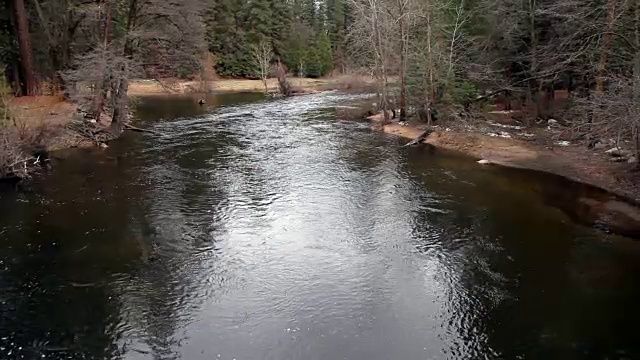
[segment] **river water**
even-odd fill
[[[326,93],[276,100],[249,94],[212,95],[204,108],[188,97],[142,99],[137,108],[138,126],[155,130],[163,135],[130,133],[104,150],[73,150],[57,154],[53,169],[35,179],[24,192],[0,192],[0,359],[449,359],[640,358],[640,248],[636,242],[575,223],[563,195],[582,189],[579,185],[512,170],[479,166],[474,160],[426,147],[403,148],[399,139],[370,131],[367,124],[338,119],[332,108],[348,96]]]

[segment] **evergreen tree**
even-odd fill
[[[274,0],[253,0],[245,3],[245,12],[247,16],[244,26],[245,31],[247,31],[247,37],[250,43],[254,45],[264,40],[271,39],[272,37],[272,20],[274,24],[279,19],[273,19],[272,8],[270,3]]]
[[[248,27],[245,18],[245,13],[246,9],[241,0],[216,0],[209,3],[205,21],[208,45],[209,51],[215,55],[216,59],[216,71],[219,75],[227,77],[246,77],[253,76],[254,71],[250,53],[249,36],[246,30]],[[255,32],[250,35],[255,36]],[[254,16],[258,16],[257,12]]]
[[[273,20],[271,27],[271,37],[273,50],[276,57],[286,62],[287,54],[286,54],[288,50],[286,45],[289,39],[295,35],[292,31],[293,9],[293,4],[289,4],[286,0],[271,0],[271,11]]]
[[[318,63],[319,75],[321,76],[325,75],[331,71],[333,67],[333,55],[331,43],[329,36],[326,32],[322,32],[319,36],[317,43],[317,51],[316,49]]]

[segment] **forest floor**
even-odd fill
[[[345,91],[354,91],[365,90],[373,86],[373,78],[361,76],[347,75],[349,76],[342,76],[312,79],[313,78],[303,78],[293,77],[288,79],[295,90],[303,92],[310,92],[339,89]],[[128,95],[134,96],[195,93],[202,92],[203,82],[194,80],[164,79],[139,79],[130,81]],[[264,91],[264,85],[261,80],[241,79],[218,79],[208,82],[207,87],[209,92],[260,92]],[[268,92],[273,93],[278,92],[278,84],[277,79],[271,78],[267,80]]]
[[[435,131],[426,138],[425,143],[435,146],[464,153],[480,160],[486,160],[491,164],[542,171],[559,175],[576,181],[593,185],[625,197],[640,201],[639,181],[640,173],[631,172],[632,165],[625,162],[612,162],[611,157],[602,150],[598,151],[587,149],[585,144],[573,144],[569,142],[556,140],[556,130],[545,127],[526,129],[515,126],[511,127],[491,122],[485,124],[460,127],[447,127],[443,124],[435,127]],[[406,124],[392,123],[382,127],[383,132],[414,140],[427,129],[426,124]]]

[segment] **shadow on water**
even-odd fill
[[[30,191],[0,193],[0,358],[45,356],[52,359],[241,359],[594,358],[637,358],[640,354],[634,329],[640,319],[639,302],[640,247],[636,242],[582,225],[581,199],[596,199],[600,205],[612,199],[606,193],[542,174],[479,165],[470,159],[428,147],[402,148],[397,139],[371,132],[366,125],[335,118],[331,109],[346,96],[329,93],[280,100],[264,99],[258,94],[208,96],[206,107],[197,105],[198,96],[141,98],[136,113],[140,125],[163,134],[128,134],[104,150],[75,150],[57,154],[53,170],[33,180]]]

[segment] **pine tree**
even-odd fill
[[[219,75],[229,77],[242,77],[253,76],[254,72],[248,40],[248,35],[246,31],[247,25],[245,19],[245,9],[241,0],[217,0],[209,4],[205,22],[209,50],[216,56],[216,71]]]
[[[286,61],[287,55],[287,43],[290,38],[296,34],[292,34],[293,4],[289,4],[286,0],[271,0],[271,12],[272,16],[271,33],[272,46],[274,50],[275,57]]]
[[[327,33],[332,46],[332,50],[334,57],[334,66],[344,72],[346,47],[346,36],[348,24],[349,10],[346,0],[326,0],[326,21]]]
[[[319,76],[323,76],[330,72],[333,68],[333,55],[331,43],[329,36],[326,32],[322,32],[318,38],[316,51],[318,64]]]
[[[278,19],[273,19],[272,8],[270,3],[273,0],[254,0],[245,3],[245,12],[247,16],[244,26],[245,31],[247,31],[247,37],[250,43],[254,45],[264,40],[271,39],[272,37],[272,21],[275,23]]]

